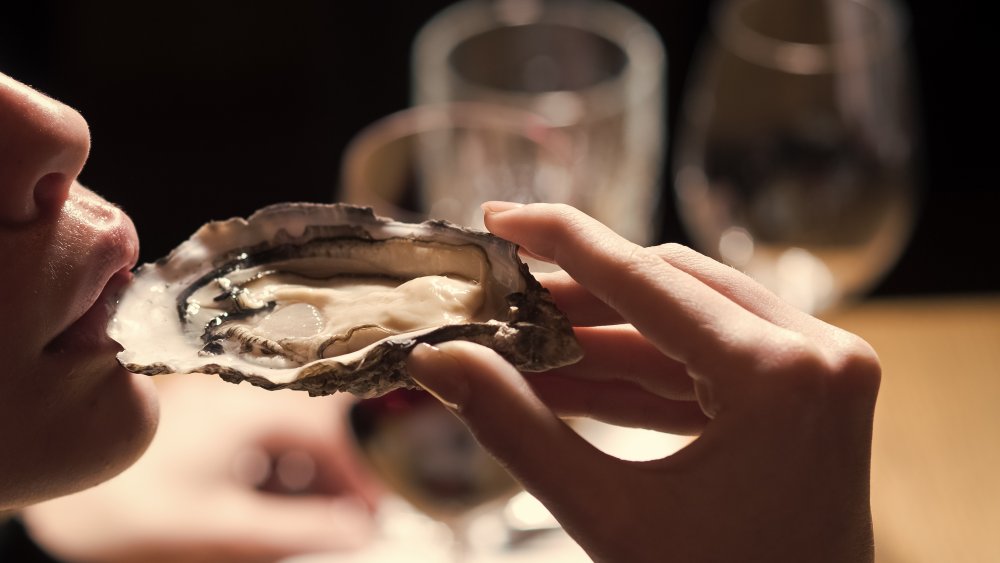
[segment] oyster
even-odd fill
[[[249,217],[208,223],[165,258],[138,268],[110,323],[108,333],[124,347],[117,358],[130,371],[146,374],[199,372],[218,375],[230,382],[246,381],[267,389],[295,388],[317,396],[345,390],[361,397],[377,396],[397,388],[417,386],[405,375],[406,356],[415,345],[461,339],[489,346],[521,370],[540,371],[572,363],[582,356],[569,322],[518,257],[515,245],[486,233],[464,229],[443,221],[406,224],[375,216],[371,209],[341,204],[288,204],[268,206]]]

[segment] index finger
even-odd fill
[[[755,344],[766,332],[778,328],[746,310],[689,274],[669,264],[654,253],[621,237],[596,220],[569,206],[558,204],[533,204],[511,208],[505,204],[486,203],[484,207],[486,227],[495,234],[522,246],[532,253],[555,262],[596,297],[618,312],[644,334],[664,353],[685,363],[700,373],[702,360],[715,361],[721,343],[731,352],[754,355]]]
[[[541,272],[533,275],[549,291],[558,308],[566,314],[573,326],[597,326],[622,324],[624,321],[619,313],[610,308],[602,301],[581,285],[564,271],[546,273]]]

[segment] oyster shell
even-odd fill
[[[288,388],[321,395],[344,391],[363,397],[378,396],[399,387],[416,388],[405,372],[406,357],[414,345],[464,339],[491,347],[520,370],[540,371],[576,362],[582,354],[566,318],[522,263],[513,244],[483,232],[464,229],[443,221],[406,224],[375,216],[371,209],[341,204],[279,204],[262,209],[249,217],[208,223],[165,258],[138,268],[110,323],[108,333],[124,347],[117,358],[130,371],[146,374],[199,372],[218,375],[230,382],[246,381],[269,390]]]

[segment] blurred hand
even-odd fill
[[[586,356],[576,365],[526,379],[491,350],[464,342],[418,347],[410,357],[410,374],[464,419],[476,435],[552,513],[595,561],[675,561],[860,562],[873,560],[873,537],[868,494],[872,419],[880,377],[879,361],[869,346],[859,338],[793,309],[744,275],[679,245],[645,248],[631,244],[586,215],[566,206],[485,204],[487,228],[499,236],[520,244],[526,253],[562,266],[564,272],[539,277],[573,322]],[[602,453],[571,430],[558,415],[586,415],[613,423],[677,433],[699,433],[699,438],[673,456],[647,462],[622,461]]]
[[[23,517],[34,539],[54,556],[72,561],[119,562],[232,562],[271,561],[295,554],[356,548],[365,544],[374,532],[371,510],[375,499],[375,487],[360,467],[347,434],[346,410],[351,399],[345,396],[313,397],[298,391],[272,391],[226,383],[213,376],[176,375],[156,377],[161,397],[161,423],[149,450],[136,464],[116,478],[90,490],[28,508]]]

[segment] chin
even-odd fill
[[[0,447],[0,477],[7,478],[7,483],[0,482],[0,510],[18,508],[92,487],[117,475],[134,463],[144,452],[155,434],[159,413],[156,390],[150,378],[127,372],[116,364],[105,369],[102,377],[84,377],[51,392],[43,405],[27,405],[23,412],[30,418],[22,423],[22,432],[9,428],[0,428],[0,437],[7,444]],[[24,432],[23,428],[31,428],[31,434]],[[0,415],[0,422],[6,422],[6,417]],[[37,395],[28,398],[38,402]]]
[[[159,419],[159,406],[155,387],[151,378],[147,376],[134,374],[118,367],[119,373],[115,383],[102,388],[92,408],[83,415],[91,417],[87,422],[88,428],[85,434],[79,436],[80,443],[90,446],[85,448],[74,448],[70,450],[79,461],[81,470],[80,489],[92,486],[111,478],[125,470],[141,457],[153,439]]]

